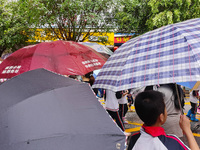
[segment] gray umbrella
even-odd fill
[[[36,69],[19,75],[7,81],[0,85],[0,150],[111,150],[124,149],[125,137],[123,133],[112,120],[95,97],[88,84],[79,82],[72,79],[61,76],[43,69]]]

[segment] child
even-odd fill
[[[128,111],[132,112],[133,110],[131,108],[131,104],[132,106],[134,99],[133,101],[133,97],[131,93],[131,89],[129,89],[128,92],[127,96],[128,104],[127,102],[128,107]]]
[[[106,110],[113,119],[121,129],[123,131],[125,131],[124,125],[121,119],[118,111],[119,109],[118,98],[119,100],[122,96],[122,92],[120,91],[116,92],[106,89],[105,92],[105,100],[106,98],[105,106]]]
[[[185,150],[190,149],[177,137],[173,135],[166,135],[163,128],[162,129],[161,125],[164,124],[167,118],[167,113],[164,101],[164,97],[162,93],[157,91],[146,91],[137,95],[135,101],[135,106],[136,112],[140,118],[144,123],[139,133],[135,134],[131,137],[130,142],[128,146],[128,150],[181,150]],[[199,150],[199,148],[195,140],[191,130],[190,127],[190,123],[189,119],[185,116],[181,114],[180,121],[180,126],[183,132],[185,133],[188,140],[189,147],[193,150]]]
[[[128,110],[128,104],[127,106],[128,101],[127,98],[128,90],[126,90],[122,91],[121,95],[122,94],[121,98],[118,99],[119,107],[119,113],[120,117],[124,124],[127,124],[128,123],[125,118],[125,116]]]
[[[190,100],[191,108],[188,112],[186,116],[190,118],[191,120],[192,121],[197,122],[200,120],[196,119],[197,106],[199,101],[199,97],[198,90],[193,90],[190,96]]]

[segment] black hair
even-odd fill
[[[165,109],[164,96],[161,92],[157,91],[149,90],[151,91],[145,91],[138,94],[135,99],[135,106],[136,112],[139,117],[144,123],[145,125],[150,126],[154,125],[156,123],[157,119],[158,118],[160,114],[165,113]]]
[[[93,77],[93,72],[94,71],[90,72],[84,75],[86,78],[89,78],[89,84],[92,86],[95,80],[94,75]]]
[[[192,93],[193,96],[197,96],[197,90],[193,90]]]
[[[75,75],[69,75],[69,78],[77,79],[77,76]]]
[[[169,85],[172,90],[173,90],[174,100],[175,108],[180,110],[180,107],[178,97],[178,95],[181,102],[181,106],[183,109],[185,101],[184,100],[184,93],[181,87],[179,87],[181,86],[177,84],[178,93],[177,95],[176,85],[173,83],[171,83],[166,85]]]

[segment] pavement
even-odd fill
[[[131,133],[131,135],[139,131],[143,123],[138,116],[135,111],[135,108],[133,104],[131,107],[131,111],[128,111],[126,115],[126,119],[128,122],[128,124],[125,124],[125,132]],[[200,127],[195,130],[194,130],[197,125],[200,125],[200,121],[198,122],[191,122],[191,128],[193,132],[193,134],[199,146],[200,146]],[[184,113],[186,115],[189,109],[191,108],[190,103],[188,98],[185,99]],[[180,138],[187,146],[188,144],[186,136],[182,136],[184,137]],[[197,113],[196,118],[200,120],[200,114],[198,114]],[[104,104],[104,100],[100,100],[100,102],[101,102],[103,106]],[[129,141],[129,137],[127,141],[128,143]]]

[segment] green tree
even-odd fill
[[[190,19],[200,17],[200,1],[198,0],[172,0],[168,1],[164,0],[156,1],[158,0],[150,0],[148,3],[148,4],[151,8],[151,13],[152,13],[151,17],[147,20],[147,24],[150,30],[166,25],[175,23]]]
[[[200,17],[200,1],[198,0],[144,0],[119,0],[121,1],[122,9],[117,11],[115,18],[117,20],[118,28],[119,31],[123,31],[134,32],[138,35],[142,34],[148,31],[158,28],[162,26],[179,22],[189,19],[196,18]]]
[[[21,8],[24,12],[30,19],[33,24],[32,27],[45,28],[50,29],[45,31],[50,31],[57,39],[77,41],[83,41],[88,37],[91,32],[109,32],[113,27],[113,15],[111,10],[115,10],[116,4],[111,0],[20,0]]]
[[[115,17],[118,32],[126,32],[130,33],[133,32],[137,34],[135,35],[141,34],[148,31],[148,26],[146,25],[146,21],[150,18],[151,14],[151,10],[146,0],[119,0],[119,3],[121,3],[121,8],[117,10]]]
[[[0,57],[4,51],[5,53],[5,50],[13,50],[13,51],[20,48],[25,45],[28,38],[27,34],[25,34],[26,30],[28,30],[27,23],[22,16],[20,16],[18,9],[19,9],[18,4],[19,3],[13,2],[7,2],[7,0],[1,0],[0,3]]]

